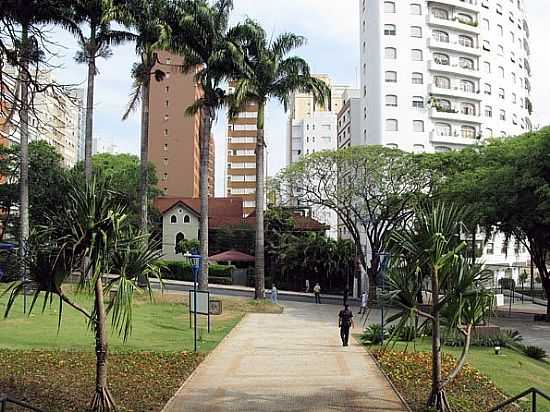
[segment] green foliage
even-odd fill
[[[516,348],[520,346],[520,343],[523,339],[519,332],[515,330],[502,330],[494,336],[482,336],[474,335],[471,342],[471,346],[486,347],[494,348],[496,346],[510,348]],[[443,341],[445,345],[455,347],[463,347],[465,343],[465,340],[463,335],[452,330],[443,335]]]
[[[255,232],[253,227],[247,224],[242,224],[238,225],[227,225],[222,227],[214,232],[211,231],[211,235],[209,237],[209,255],[213,255],[233,249],[237,250],[250,255],[254,255]]]
[[[543,348],[536,346],[526,346],[522,348],[522,349],[525,355],[536,360],[542,361],[543,360],[548,356],[546,352]]]
[[[197,254],[200,247],[200,243],[198,240],[192,239],[193,240],[187,239],[185,239],[181,241],[176,245],[176,254],[180,254],[191,253]]]
[[[378,345],[382,343],[384,339],[389,338],[389,332],[387,329],[383,329],[380,324],[370,324],[361,335],[360,339],[363,344],[370,345]]]
[[[188,263],[184,261],[161,261],[158,262],[158,266],[162,268],[162,278],[165,279],[193,282],[193,277],[192,266]],[[232,284],[232,274],[235,269],[235,267],[231,265],[222,265],[209,263],[209,279],[212,283],[225,284]]]

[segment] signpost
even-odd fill
[[[189,312],[191,317],[191,311],[193,312],[194,320],[194,352],[197,352],[197,312],[198,308],[197,303],[197,275],[201,272],[202,264],[202,256],[195,254],[186,253],[184,256],[190,263],[192,268],[193,278],[194,284],[193,291],[190,292],[190,296],[193,295],[193,303],[190,298]]]

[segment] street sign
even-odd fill
[[[209,310],[211,315],[221,315],[222,313],[222,301],[220,300],[212,300],[210,301]]]

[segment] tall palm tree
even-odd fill
[[[148,153],[149,125],[149,108],[150,84],[152,75],[158,82],[164,78],[164,72],[159,69],[155,69],[155,65],[159,62],[157,52],[163,50],[169,46],[170,28],[166,22],[166,18],[170,14],[169,3],[165,0],[129,0],[126,4],[130,27],[136,32],[135,41],[135,48],[140,60],[132,67],[132,77],[134,81],[133,90],[128,108],[122,119],[127,119],[130,113],[137,108],[138,103],[141,102],[141,126],[140,159],[139,193],[140,201],[140,228],[142,233],[148,233]]]
[[[188,72],[195,72],[195,80],[202,90],[202,94],[186,111],[186,115],[195,115],[200,112],[199,146],[200,150],[200,178],[199,183],[200,205],[200,254],[204,257],[208,257],[208,203],[209,191],[208,178],[210,141],[213,123],[217,112],[226,102],[226,92],[220,85],[234,73],[239,51],[231,40],[231,31],[228,27],[229,16],[233,6],[233,0],[217,0],[211,7],[206,1],[196,0],[181,2],[181,14],[175,16],[172,35],[172,49],[184,56],[183,71]],[[208,265],[205,259],[199,279],[199,289],[208,290]]]
[[[136,36],[126,31],[112,29],[112,22],[123,22],[122,8],[114,4],[112,0],[73,0],[71,10],[71,18],[78,24],[85,23],[89,29],[88,36],[78,27],[73,31],[79,41],[81,49],[76,54],[75,61],[88,64],[86,107],[86,117],[84,163],[85,174],[87,183],[91,182],[92,172],[92,152],[94,97],[95,77],[98,73],[96,62],[97,58],[108,58],[113,54],[110,46],[133,40]]]
[[[266,145],[264,135],[265,111],[268,101],[273,98],[281,102],[287,111],[290,95],[295,92],[302,92],[311,94],[320,105],[330,101],[330,90],[326,83],[312,76],[307,62],[302,58],[295,56],[287,57],[291,51],[305,44],[306,38],[290,33],[281,34],[273,41],[269,39],[260,25],[253,21],[247,19],[240,27],[238,40],[245,54],[245,62],[235,79],[234,93],[230,97],[231,105],[230,116],[234,116],[250,103],[256,104],[258,112],[257,123],[256,166],[256,231],[255,268],[256,274],[255,299],[261,299],[265,288],[264,233],[265,149]]]

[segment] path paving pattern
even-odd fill
[[[283,315],[249,314],[201,365],[164,408],[165,412],[184,411],[395,411],[406,410],[371,358],[360,345],[350,339],[350,347],[342,347],[337,328],[337,306],[287,303]]]

